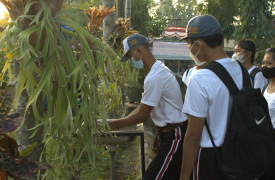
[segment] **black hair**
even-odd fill
[[[190,41],[191,39],[191,44],[194,44],[195,40],[200,39],[206,43],[207,45],[208,46],[213,49],[214,48],[215,48],[222,45],[224,37],[225,36],[221,33],[216,34],[207,36],[199,37],[189,37]]]
[[[255,41],[253,41],[249,39],[242,39],[238,41],[237,45],[243,49],[247,52],[247,51],[251,51],[252,52],[251,59],[252,64],[254,63],[255,59],[256,46],[254,42]]]
[[[275,62],[275,48],[273,48],[269,49],[266,53],[267,54],[271,54],[272,56],[272,58]]]

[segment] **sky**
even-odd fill
[[[3,19],[4,17],[4,12],[6,9],[2,3],[0,3],[0,19]]]

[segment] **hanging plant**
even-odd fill
[[[7,53],[7,61],[1,75],[3,80],[6,71],[8,70],[10,82],[12,77],[16,80],[16,93],[15,104],[17,104],[23,90],[26,90],[29,98],[26,108],[26,114],[31,107],[36,120],[34,130],[33,137],[37,132],[37,127],[44,126],[43,141],[48,150],[47,156],[52,167],[52,172],[57,179],[61,177],[66,179],[65,175],[68,167],[73,167],[72,172],[79,167],[78,163],[83,153],[86,154],[91,164],[95,164],[95,151],[94,144],[98,133],[105,130],[105,126],[107,125],[104,106],[97,84],[99,83],[106,82],[107,76],[104,70],[104,62],[109,62],[113,59],[119,59],[108,45],[103,44],[100,40],[92,35],[82,24],[89,23],[85,21],[83,11],[78,9],[65,9],[58,12],[53,16],[47,4],[42,0],[30,1],[24,6],[23,13],[18,19],[11,23],[5,24],[6,28],[4,32],[0,35],[0,50],[4,48]],[[75,51],[70,47],[69,43],[60,31],[58,24],[62,24],[73,29],[74,37],[78,39],[81,50],[78,50],[79,56],[76,56]],[[39,109],[44,108],[37,105],[38,96],[42,93],[48,108],[43,117],[39,113]],[[11,69],[12,63],[18,63],[20,70],[17,77],[13,77]],[[25,19],[30,20],[30,27],[24,30],[21,24]],[[31,36],[37,34],[36,45],[30,44]],[[99,128],[97,121],[100,114],[103,121]],[[41,8],[35,13],[29,13],[34,10],[39,6]],[[42,42],[43,46],[41,47],[42,36],[44,32],[46,35]],[[78,91],[81,91],[81,103],[79,100],[79,95]],[[95,52],[97,60],[92,56]],[[87,38],[92,44],[92,46],[87,42]],[[112,67],[108,71],[113,72]],[[85,68],[86,61],[88,68]],[[26,2],[20,0],[16,2]],[[35,80],[39,77],[39,81]],[[108,88],[107,82],[105,85]],[[75,112],[73,115],[73,108]]]

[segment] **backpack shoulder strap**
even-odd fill
[[[187,89],[187,87],[180,77],[176,75],[168,68],[166,68],[175,78],[179,85],[182,97],[183,103],[184,103],[186,91]],[[172,106],[179,110],[179,109],[170,103],[168,101],[161,97],[161,98],[167,102]]]
[[[228,89],[231,95],[232,94],[234,97],[239,91],[239,90],[237,86],[231,76],[225,68],[219,63],[215,61],[209,63],[209,65],[203,68],[205,69],[208,69],[212,71],[218,76]],[[241,63],[237,61],[241,68],[243,77],[243,87],[252,87],[251,84],[249,75],[247,70],[246,69]]]
[[[205,125],[208,133],[213,146],[216,156],[218,159],[219,161],[219,154],[221,153],[219,153],[214,141],[213,137],[207,122],[207,119],[205,119]]]
[[[237,61],[241,68],[243,77],[243,87],[251,87],[252,88],[251,80],[247,69],[238,61]]]
[[[190,70],[189,68],[186,73],[186,77],[187,77]]]
[[[220,63],[214,61],[210,63],[208,63],[210,64],[203,68],[206,69],[208,69],[215,73],[218,76],[228,89],[230,93],[230,94],[235,95],[239,92],[239,90],[234,81],[228,72]]]
[[[263,95],[265,91],[269,85],[269,83],[268,83],[264,85],[262,89],[262,93]]]
[[[254,87],[254,83],[256,74],[261,71],[260,69],[256,67],[257,68],[254,68],[250,74],[249,74],[251,78],[253,87]]]

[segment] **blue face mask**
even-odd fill
[[[135,61],[134,56],[136,52],[135,50],[135,52],[132,58],[131,57],[131,62],[132,66],[136,68],[141,69],[145,66],[144,65],[141,59],[141,57],[139,61]]]

